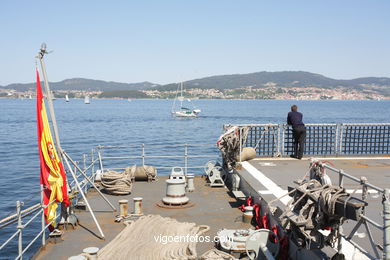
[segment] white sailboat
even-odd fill
[[[86,104],[90,104],[90,99],[88,95],[86,97],[85,95],[84,102]]]
[[[67,94],[65,96],[65,101],[68,102],[69,102],[69,98]]]
[[[187,99],[187,100],[193,107],[193,109],[183,106],[183,102],[185,101],[183,95],[183,83],[182,81],[178,87],[178,90],[180,86],[180,95],[178,98],[178,93],[177,93],[172,107],[172,111],[171,112],[173,116],[180,117],[197,117],[198,115],[201,111],[200,109],[196,109],[193,104],[192,104],[190,99]],[[180,104],[179,109],[176,109],[176,100],[180,100]]]

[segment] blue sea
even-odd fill
[[[390,101],[291,101],[269,100],[196,100],[192,103],[202,110],[201,117],[193,119],[183,119],[173,118],[170,113],[173,100],[98,100],[92,99],[90,105],[85,105],[81,99],[72,99],[68,104],[63,100],[59,99],[54,102],[62,148],[76,160],[82,161],[82,153],[88,153],[97,145],[146,145],[167,144],[171,145],[184,144],[206,144],[213,147],[222,131],[223,124],[234,123],[284,123],[291,104],[297,104],[304,117],[304,123],[328,123],[357,122],[377,123],[390,122]],[[23,201],[27,207],[39,202],[39,159],[37,151],[36,106],[35,100],[0,99],[0,219],[14,213],[16,200]],[[0,252],[0,259],[15,258],[17,250],[16,238],[15,241]],[[16,230],[15,225],[0,230],[0,245]],[[37,222],[33,227],[27,230],[22,237],[24,241],[30,240],[39,231],[32,229],[41,226]],[[215,160],[217,156],[213,148],[205,148],[204,152]],[[28,257],[39,247],[39,241],[29,252]],[[205,158],[204,163],[210,160]]]

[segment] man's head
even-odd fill
[[[299,108],[295,105],[292,105],[291,107],[291,111],[296,112],[298,109]]]

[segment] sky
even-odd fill
[[[187,0],[141,1],[87,1],[42,1],[0,0],[0,85],[33,82],[36,61],[34,57],[43,41],[53,52],[45,57],[49,81],[57,81],[78,77],[130,83],[146,81],[163,84],[209,76],[264,71],[307,71],[338,79],[347,79],[370,76],[390,77],[390,1],[331,0],[323,1],[316,0],[272,1]]]

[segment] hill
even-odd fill
[[[369,85],[384,86],[390,87],[390,78],[380,77],[374,77],[358,78],[350,80],[340,80],[334,79],[318,74],[308,72],[298,71],[266,72],[264,71],[255,73],[224,75],[207,77],[184,82],[186,89],[197,88],[204,89],[208,89],[212,88],[221,90],[239,88],[252,86],[254,88],[263,88],[267,86],[274,85],[280,87],[305,87],[312,86],[324,88],[349,87],[356,88]],[[177,84],[168,84],[154,88],[161,91],[168,90],[177,90]]]
[[[80,78],[75,78],[71,79],[67,79],[59,82],[49,82],[50,86],[53,91],[60,90],[74,90],[97,91],[111,91],[134,90],[143,90],[158,86],[158,85],[150,82],[130,83],[122,83],[110,81],[96,80]],[[0,88],[14,89],[18,91],[26,91],[30,89],[34,90],[37,84],[33,83],[27,83],[25,84],[18,83],[5,86],[0,86]]]

